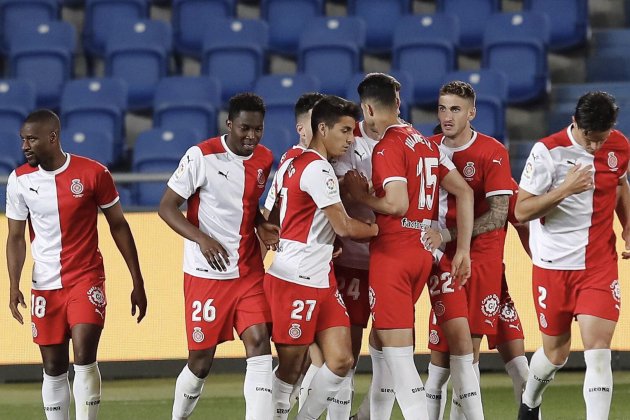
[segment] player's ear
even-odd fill
[[[476,107],[474,106],[469,110],[468,117],[468,121],[472,121],[475,117],[476,115]]]
[[[232,121],[230,119],[226,119],[226,125],[228,130],[231,131],[232,127]]]
[[[324,122],[320,122],[318,125],[318,130],[320,135],[324,137],[327,135],[328,129],[328,128]]]

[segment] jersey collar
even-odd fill
[[[71,154],[69,153],[65,153],[66,157],[66,159],[63,165],[59,168],[53,171],[48,171],[39,166],[39,170],[44,174],[52,176],[54,176],[61,173],[67,169],[70,163],[71,158]]]
[[[222,145],[228,154],[229,155],[235,159],[243,161],[249,160],[254,154],[254,152],[252,152],[252,154],[248,156],[244,156],[238,155],[232,151],[231,150],[228,146],[226,142],[227,134],[225,134],[220,137]]]
[[[473,130],[473,134],[471,138],[468,142],[461,146],[457,147],[451,147],[447,146],[444,142],[445,136],[442,136],[441,142],[441,146],[454,153],[455,152],[459,152],[467,149],[473,145],[477,138],[477,132]]]

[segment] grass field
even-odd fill
[[[108,381],[103,382],[102,404],[99,419],[104,420],[149,420],[170,419],[170,415],[175,378],[169,379]],[[244,404],[242,396],[242,375],[214,375],[208,381],[192,419],[219,419],[223,420],[244,419]],[[582,391],[583,373],[571,372],[560,372],[545,395],[543,410],[545,420],[576,420],[585,418]],[[45,418],[41,406],[40,383],[27,383],[23,384],[0,384],[0,420],[20,419],[33,420]],[[516,407],[514,402],[511,384],[507,375],[498,373],[494,374],[482,374],[482,389],[486,419],[516,419]],[[613,402],[610,419],[620,420],[630,419],[630,372],[615,372],[615,384]],[[354,402],[359,402],[368,388],[370,376],[358,374],[356,384],[357,397]],[[402,419],[400,412],[396,406],[392,419]]]

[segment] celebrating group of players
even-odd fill
[[[627,248],[630,252],[630,192],[627,181],[629,141],[613,128],[619,111],[612,97],[604,92],[586,93],[578,102],[572,123],[564,130],[538,142],[529,156],[518,188],[511,175],[508,153],[500,142],[474,130],[475,92],[469,84],[457,80],[443,85],[438,94],[438,134],[427,138],[399,118],[401,84],[388,74],[371,73],[358,86],[361,106],[335,96],[307,92],[296,102],[296,128],[301,140],[281,158],[262,212],[257,206],[268,181],[273,159],[271,152],[259,143],[263,133],[265,107],[261,98],[248,92],[234,96],[229,103],[226,135],[208,139],[189,149],[168,182],[159,210],[160,217],[184,239],[184,295],[189,358],[176,382],[172,419],[189,419],[200,396],[218,344],[233,339],[234,328],[245,345],[247,361],[244,389],[247,419],[286,419],[297,399],[299,419],[317,419],[326,409],[329,420],[350,418],[354,372],[367,322],[372,317],[369,345],[373,375],[370,390],[354,419],[389,419],[395,400],[406,419],[442,419],[448,380],[453,377],[452,419],[484,419],[479,380],[479,348],[483,335],[501,354],[513,383],[520,419],[538,419],[543,391],[569,356],[572,318],[580,324],[587,370],[584,388],[588,419],[607,419],[612,393],[610,346],[621,304],[612,216],[616,207]],[[144,317],[146,300],[133,240],[121,213],[110,173],[96,162],[63,153],[59,143],[59,121],[51,111],[38,111],[27,118],[20,135],[28,162],[10,175],[6,205],[10,231],[7,244],[13,316],[21,322],[19,279],[24,260],[24,231],[27,218],[35,234],[31,244],[34,256],[32,315],[34,341],[41,347],[44,364],[43,400],[47,419],[68,419],[67,341],[72,337],[75,354],[75,387],[87,390],[75,396],[78,419],[96,419],[101,395],[96,350],[105,314],[102,263],[94,240],[84,241],[81,236],[95,230],[96,208],[102,207],[134,279],[133,303]],[[513,224],[534,264],[533,293],[543,344],[528,363],[524,353],[523,332],[504,276],[503,253],[508,221]],[[428,334],[431,362],[425,387],[414,363],[415,304],[426,284],[432,307]],[[50,236],[50,218],[63,221],[86,216],[85,230],[61,223],[61,233]],[[276,251],[272,263],[265,274],[262,258],[267,249]],[[77,266],[76,257],[91,256],[94,267]],[[278,353],[278,366],[272,371],[270,337]],[[85,380],[77,374],[86,365],[91,371]],[[82,347],[93,351],[77,362]],[[41,203],[40,186],[50,200]],[[186,215],[179,209],[187,201]]]

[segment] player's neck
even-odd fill
[[[457,148],[463,146],[469,142],[473,138],[474,132],[471,127],[467,127],[467,128],[457,135],[453,137],[444,136],[444,144],[449,147],[453,148]]]
[[[325,158],[326,159],[328,159],[328,153],[326,148],[320,138],[314,137],[311,141],[307,148],[315,151]]]
[[[39,166],[46,171],[50,172],[55,171],[63,166],[66,162],[67,156],[63,151],[59,150],[52,154],[49,158],[44,160],[40,160]]]

